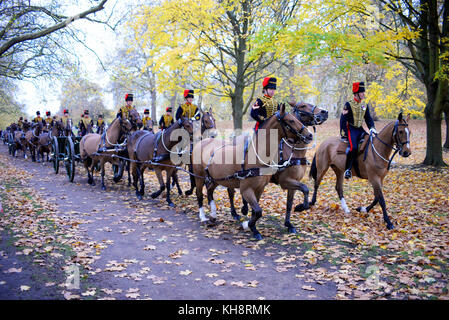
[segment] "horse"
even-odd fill
[[[193,133],[193,121],[187,117],[183,117],[171,125],[166,129],[160,131],[155,134],[149,131],[143,130],[135,132],[130,136],[128,144],[128,153],[131,160],[131,172],[133,179],[133,185],[136,190],[136,196],[140,201],[144,194],[145,185],[144,182],[144,172],[146,168],[154,169],[160,185],[159,190],[151,194],[152,199],[156,199],[166,188],[166,200],[169,206],[174,207],[174,203],[170,200],[170,179],[173,175],[175,169],[170,158],[170,153],[179,153],[171,149],[181,141],[181,136],[176,141],[171,138],[175,130],[180,129],[186,130],[190,137]],[[162,172],[166,171],[166,183],[164,183]],[[189,151],[189,144],[184,151]],[[140,182],[140,191],[137,183]],[[150,161],[157,164],[147,163]],[[146,163],[138,163],[140,162],[148,162]]]
[[[208,111],[204,111],[199,107],[200,117],[201,115],[200,125],[201,135],[201,139],[209,138],[213,138],[217,135],[216,126],[216,121],[213,116],[212,107]],[[193,175],[190,174],[190,189],[185,192],[186,196],[192,195],[195,188],[195,181]],[[177,170],[175,170],[173,176],[173,183],[177,184],[179,194],[182,195],[182,191],[178,183]],[[190,157],[190,162],[188,165],[189,172],[193,172],[192,163],[192,157]],[[191,145],[191,151],[193,147],[193,141]]]
[[[28,122],[23,122],[23,129],[14,132],[14,152],[13,156],[16,156],[16,151],[18,150],[22,150],[23,154],[23,158],[26,159],[27,141],[26,143],[25,137],[26,133],[29,129],[30,127],[30,123]]]
[[[304,194],[304,199],[303,203],[296,206],[294,211],[303,211],[309,208],[308,196],[309,192],[307,185],[300,183],[306,171],[307,166],[306,151],[312,148],[307,146],[303,141],[296,145],[290,141],[283,139],[279,146],[279,163],[286,161],[285,166],[281,166],[276,173],[271,178],[270,182],[279,185],[282,189],[287,190],[286,214],[284,222],[284,226],[288,228],[288,232],[292,233],[296,233],[296,229],[291,223],[290,218],[295,191],[299,190]],[[293,113],[300,122],[307,126],[313,126],[315,132],[315,126],[320,125],[326,121],[328,117],[328,112],[311,104],[302,102],[289,102],[293,109]],[[240,221],[240,217],[236,212],[234,204],[234,199],[235,189],[227,188],[231,206],[231,214],[236,221]],[[248,212],[248,203],[243,199],[242,213],[246,216]]]
[[[51,151],[51,145],[53,137],[57,137],[61,135],[63,131],[64,127],[62,121],[53,120],[53,127],[47,124],[46,127],[48,131],[44,130],[39,136],[37,147],[37,158],[39,163],[39,155],[43,162],[44,154],[46,152],[46,157],[47,163],[49,160],[49,155]]]
[[[410,113],[405,120],[401,112],[396,120],[387,124],[377,135],[370,135],[361,146],[359,153],[352,169],[352,173],[363,179],[367,179],[372,186],[375,197],[372,203],[367,207],[358,207],[356,210],[360,212],[369,212],[379,202],[383,213],[383,218],[388,230],[395,228],[388,216],[384,197],[382,191],[383,181],[389,170],[391,162],[396,153],[403,157],[407,157],[411,155],[410,142],[410,131],[408,127],[408,122],[410,118]],[[319,147],[313,159],[309,175],[314,181],[314,192],[310,206],[316,203],[317,192],[322,179],[330,166],[336,174],[336,188],[342,207],[346,214],[350,213],[343,194],[343,185],[345,162],[346,158],[345,151],[347,144],[336,137],[331,137],[323,142]],[[395,151],[390,159],[391,151]]]
[[[43,126],[42,122],[37,122],[39,123],[32,123],[31,126],[30,130],[26,132],[25,137],[28,149],[30,152],[32,160],[32,162],[36,162],[36,151],[38,146],[39,136],[43,131]]]
[[[127,137],[128,133],[132,130],[135,125],[141,123],[140,114],[133,108],[129,113],[129,119],[123,119],[119,116],[113,121],[103,135],[92,133],[83,136],[80,142],[80,157],[84,164],[88,175],[88,183],[93,186],[95,185],[94,178],[94,170],[98,162],[100,162],[102,190],[106,190],[106,187],[104,183],[105,167],[105,163],[108,162],[114,165],[121,166],[123,161],[118,158],[117,155],[127,156],[127,154],[122,154],[120,149],[126,150]],[[92,169],[89,171],[89,166]]]
[[[254,214],[249,221],[242,222],[243,228],[252,230],[255,240],[261,240],[262,236],[255,226],[262,213],[262,209],[258,203],[265,187],[274,173],[272,163],[278,152],[272,153],[268,156],[264,155],[264,159],[259,155],[263,152],[271,149],[271,143],[275,142],[278,146],[282,138],[292,138],[295,142],[300,141],[310,144],[314,135],[293,115],[285,111],[285,104],[281,104],[279,111],[265,121],[254,134],[251,139],[235,139],[234,143],[226,144],[223,140],[208,138],[195,145],[193,149],[194,162],[192,167],[195,177],[197,201],[199,208],[199,215],[201,222],[206,222],[203,205],[203,187],[206,183],[208,201],[211,208],[211,221],[216,222],[216,207],[213,196],[214,191],[218,185],[233,189],[239,188],[243,198],[250,204]],[[275,131],[277,136],[271,138]],[[201,159],[196,161],[198,154]]]

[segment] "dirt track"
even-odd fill
[[[337,290],[334,283],[328,282],[320,285],[306,276],[306,264],[299,258],[295,248],[290,248],[272,243],[255,244],[249,235],[236,226],[231,232],[217,232],[199,224],[197,213],[170,210],[161,199],[152,200],[146,193],[143,201],[137,202],[133,191],[123,181],[117,184],[108,179],[108,191],[101,191],[97,173],[95,187],[89,186],[81,165],[77,164],[77,172],[74,183],[68,182],[64,169],[56,176],[50,163],[41,164],[18,158],[13,159],[7,153],[7,148],[2,144],[0,148],[0,161],[7,161],[20,170],[24,170],[32,176],[26,185],[56,208],[56,214],[64,218],[81,237],[78,241],[100,243],[93,263],[89,264],[89,269],[82,272],[88,278],[83,278],[81,289],[67,290],[64,286],[66,279],[62,261],[52,263],[52,267],[42,267],[31,262],[32,256],[16,255],[18,250],[13,244],[12,236],[5,230],[1,231],[0,256],[0,299],[64,299],[63,293],[74,295],[82,299],[110,298],[121,299],[135,298],[140,299],[300,299],[334,299]],[[12,268],[22,268],[20,272],[6,272]],[[20,290],[21,285],[27,285],[30,289]]]

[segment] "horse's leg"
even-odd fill
[[[252,212],[251,219],[248,221],[243,222],[242,225],[245,230],[249,228],[253,233],[254,238],[261,241],[262,237],[259,231],[257,230],[256,225],[257,221],[261,218],[262,214],[262,209],[259,205],[258,202],[258,198],[253,189],[249,188],[245,189],[247,190],[241,191],[241,193],[243,198],[247,200],[247,201],[250,205],[252,209]]]
[[[241,211],[243,215],[247,216],[247,215],[249,211],[248,207],[248,203],[242,196],[242,201],[243,205],[241,209]]]
[[[90,174],[89,167],[92,163],[92,159],[89,157],[87,157],[87,158],[83,160],[83,163],[85,168],[87,172],[88,178],[88,184],[92,184],[92,180],[93,180]]]
[[[185,192],[185,195],[187,196],[192,195],[195,187],[195,179],[193,175],[189,175],[190,177],[190,189]],[[189,172],[193,173],[193,165],[191,164],[187,167],[189,167]]]
[[[140,178],[140,166],[134,163],[131,167],[132,174],[133,180],[133,186],[135,187],[136,193],[136,197],[140,200],[144,199],[142,197],[142,196],[139,191],[138,186],[138,181]]]
[[[162,174],[162,170],[160,168],[156,168],[154,169],[160,185],[160,189],[157,191],[151,194],[151,197],[154,199],[158,197],[165,189],[165,186]]]
[[[229,197],[231,210],[231,214],[234,220],[239,221],[241,217],[238,215],[235,209],[234,203],[235,189],[231,188],[227,188],[228,195]]]
[[[132,186],[131,185],[131,175],[130,171],[131,165],[131,161],[126,161],[126,168],[128,175],[128,187]]]
[[[139,172],[140,185],[141,189],[140,190],[140,195],[143,197],[145,193],[145,185],[144,176],[144,172],[146,168],[144,165],[143,167],[139,167],[140,173]]]
[[[104,159],[102,159],[100,160],[101,176],[101,188],[104,192],[106,189],[106,187],[104,182],[105,170],[105,163]]]
[[[318,189],[323,178],[329,168],[329,164],[325,164],[325,166],[321,167],[321,163],[316,164],[316,154],[313,160],[312,165],[310,169],[311,171],[311,175],[314,180],[314,190],[313,194],[312,199],[308,205],[312,206],[316,203],[317,193]]]
[[[211,210],[210,216],[209,220],[214,223],[216,222],[217,214],[217,210],[215,202],[213,196],[214,190],[215,190],[217,186],[214,182],[207,190],[208,202],[210,206]]]
[[[345,213],[349,215],[350,211],[346,203],[343,192],[344,172],[335,166],[331,166],[336,175],[336,184],[335,188],[338,194],[341,204],[341,206]]]
[[[356,209],[358,212],[367,213],[378,203],[378,200],[376,196],[375,198],[371,204],[367,207],[363,207],[361,206]]]
[[[394,226],[390,220],[388,215],[387,213],[385,200],[383,196],[382,187],[382,182],[380,178],[378,177],[373,178],[375,179],[369,179],[372,185],[376,199],[377,199],[382,209],[383,215],[384,220],[387,225],[387,229],[392,230],[390,229],[394,229]]]
[[[181,197],[183,194],[183,193],[179,183],[178,175],[177,174],[177,170],[174,170],[172,177],[173,180],[178,190],[178,193]]]
[[[196,192],[197,199],[199,210],[199,214],[200,222],[203,223],[204,223],[209,220],[206,217],[204,213],[203,202],[203,191],[204,179],[203,179],[196,177],[195,176]]]
[[[170,182],[171,179],[174,174],[174,172],[173,168],[169,168],[171,169],[166,170],[166,200],[169,206],[172,207],[176,207],[176,205],[171,201],[170,196],[171,185]]]
[[[93,159],[92,161],[91,172],[91,186],[95,186],[94,176],[95,168],[98,163],[98,160]]]

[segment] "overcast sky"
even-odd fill
[[[47,80],[43,79],[33,80],[23,80],[18,82],[19,90],[17,94],[17,100],[25,105],[25,111],[29,117],[33,117],[38,109],[43,114],[48,110],[55,114],[59,109],[59,95],[61,91],[61,83],[58,79]],[[119,39],[117,35],[107,26],[83,20],[78,20],[73,23],[71,27],[81,31],[86,35],[85,42],[88,47],[94,50],[99,57],[104,63],[108,54],[117,48]],[[82,69],[87,70],[89,80],[98,83],[101,87],[105,87],[109,81],[107,73],[99,72],[101,66],[97,57],[91,52],[80,44],[77,43],[73,49],[77,54],[82,64]],[[113,20],[128,11],[139,2],[135,0],[110,0],[105,4],[105,9],[95,17],[104,17],[111,12],[114,6],[114,15],[116,16]],[[69,15],[82,11],[91,6],[93,4],[82,1],[78,1],[79,5],[70,9]],[[112,103],[112,96],[106,94],[103,101],[108,108],[117,108]]]

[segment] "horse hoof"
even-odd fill
[[[158,197],[159,195],[159,193],[155,192],[157,193],[152,193],[151,196],[152,199],[154,199]]]
[[[186,194],[184,195],[189,196],[193,194],[193,190],[189,190],[184,193]]]
[[[295,228],[296,227],[289,227],[288,230],[289,233],[296,234],[297,232]]]
[[[296,206],[295,207],[294,211],[296,212],[300,212],[305,210],[305,208],[303,204],[300,204]]]
[[[390,230],[394,229],[395,228],[393,224],[392,223],[388,223],[387,225],[387,229]]]
[[[263,238],[260,233],[255,233],[253,236],[255,240],[259,241],[263,239]]]
[[[106,189],[107,188],[103,185],[101,188],[101,190],[105,191]]]
[[[247,216],[248,214],[248,208],[246,207],[242,207],[242,210],[241,211],[244,216]]]
[[[136,195],[138,199],[139,200],[143,200],[143,198],[140,194],[136,194]]]
[[[172,202],[169,202],[168,205],[173,208],[177,206]]]

